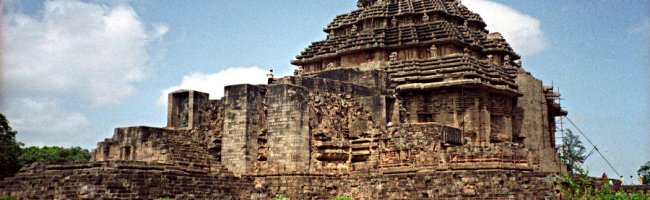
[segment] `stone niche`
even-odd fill
[[[200,116],[202,112],[205,108],[209,99],[209,94],[196,91],[188,90],[178,90],[169,94],[168,95],[168,117],[167,128],[185,128],[189,129],[197,127],[200,125]]]

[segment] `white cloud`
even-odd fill
[[[170,87],[161,91],[161,95],[156,103],[162,106],[167,105],[167,94],[180,89],[189,89],[209,93],[211,99],[217,99],[222,97],[224,93],[224,87],[228,85],[241,84],[245,83],[252,84],[267,84],[267,79],[266,74],[269,72],[258,67],[235,67],[233,68],[228,68],[212,74],[206,74],[199,72],[195,72],[188,75],[184,76],[180,85]]]
[[[101,5],[68,0],[45,2],[42,20],[20,13],[10,13],[5,16],[4,30],[6,30],[4,41],[6,45],[6,69],[7,93],[14,95],[52,94],[59,95],[72,95],[86,100],[95,105],[115,104],[134,93],[136,89],[132,84],[146,77],[146,64],[148,57],[145,46],[153,40],[161,38],[169,30],[165,25],[159,25],[149,34],[132,8],[121,5],[110,8]]]
[[[88,119],[83,113],[62,109],[60,103],[53,99],[41,99],[35,100],[27,98],[24,98],[11,101],[6,112],[12,127],[18,131],[17,139],[29,146],[38,145],[38,146],[47,145],[70,146],[74,145],[77,146],[83,143],[88,143],[90,139],[94,139],[89,131],[90,123]]]
[[[89,132],[91,123],[82,109],[88,105],[95,107],[117,104],[136,92],[135,83],[142,80],[147,76],[149,57],[146,47],[154,41],[160,41],[169,30],[167,26],[159,23],[148,29],[132,8],[121,4],[109,5],[90,3],[74,0],[54,0],[43,2],[43,9],[29,14],[24,13],[19,6],[6,5],[3,9],[4,53],[4,78],[3,86],[7,98],[3,99],[7,106],[5,112],[13,127],[19,132],[18,137],[29,145],[79,145]]]
[[[487,0],[464,0],[461,2],[472,11],[478,13],[483,18],[487,25],[487,28],[492,32],[499,32],[503,35],[514,50],[524,56],[529,56],[537,54],[547,49],[548,43],[540,27],[540,21],[533,17],[524,14],[512,8],[505,5]]]

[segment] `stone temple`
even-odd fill
[[[167,126],[161,128],[140,126],[116,129],[113,137],[98,143],[91,162],[37,164],[24,168],[17,176],[0,181],[0,194],[30,199],[269,199],[275,196],[286,196],[296,199],[330,199],[337,196],[346,196],[356,199],[554,199],[559,194],[552,178],[566,169],[559,161],[554,143],[555,117],[568,114],[555,101],[559,95],[523,69],[518,55],[499,33],[490,33],[480,16],[470,11],[457,0],[359,0],[357,10],[336,17],[324,30],[328,34],[326,39],[312,43],[290,63],[298,67],[293,76],[271,78],[266,85],[233,85],[225,87],[225,97],[211,100],[208,94],[197,91],[181,90],[169,94]]]

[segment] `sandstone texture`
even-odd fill
[[[524,70],[518,56],[499,33],[490,33],[482,19],[457,1],[449,0],[359,0],[357,10],[336,17],[324,30],[328,35],[326,39],[312,43],[291,62],[299,68],[293,76],[271,78],[266,85],[241,84],[225,87],[225,97],[211,100],[209,95],[198,91],[180,90],[169,94],[168,123],[166,127],[133,127],[116,129],[114,136],[98,143],[91,163],[38,164],[24,169],[16,176],[0,182],[0,194],[29,199],[153,199],[165,197],[180,199],[269,199],[279,194],[297,199],[329,199],[336,196],[347,196],[357,199],[554,199],[559,194],[551,179],[566,168],[559,161],[554,143],[555,117],[568,114],[555,102],[559,95]]]

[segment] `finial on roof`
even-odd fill
[[[374,5],[381,5],[389,2],[386,1],[388,0],[358,0],[357,3],[357,5],[358,9],[362,9],[367,8]]]

